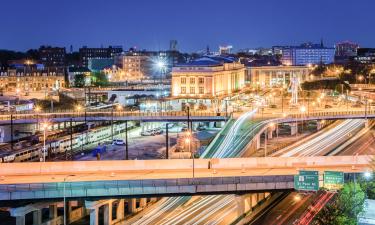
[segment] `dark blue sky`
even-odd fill
[[[0,49],[25,50],[31,48],[36,48],[43,44],[68,47],[72,44],[75,50],[84,45],[93,47],[102,45],[122,45],[126,48],[133,46],[156,50],[168,48],[169,40],[174,39],[178,40],[179,49],[183,51],[194,51],[203,49],[209,44],[212,49],[216,49],[219,44],[232,44],[235,49],[250,47],[264,47],[282,44],[297,44],[307,41],[319,42],[322,37],[327,45],[333,45],[336,41],[349,40],[357,42],[364,47],[375,47],[375,18],[373,14],[375,7],[375,0],[1,0],[0,11]]]

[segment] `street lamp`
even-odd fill
[[[44,123],[42,124],[43,132],[43,162],[45,162],[46,145],[46,131],[48,127],[48,123]]]
[[[364,177],[368,180],[372,178],[372,173],[368,171],[367,170],[364,174]]]
[[[302,114],[302,125],[301,132],[303,132],[303,130],[304,126],[303,128],[304,120],[304,115],[306,111],[306,107],[304,105],[300,107],[300,111]],[[298,124],[297,126],[297,131],[298,129]]]
[[[75,175],[73,174],[69,174],[71,175],[67,175],[63,180],[63,197],[64,211],[63,215],[64,219],[64,225],[68,224],[67,223],[66,218],[67,217],[66,212],[66,189],[65,185],[67,180],[69,177],[74,177]]]
[[[194,154],[191,148],[191,142],[192,140],[190,132],[187,132],[187,137],[185,139],[185,144],[187,144],[189,148],[189,152],[191,153],[192,157],[193,167],[192,165],[193,169],[192,167],[193,171],[193,180],[195,177],[195,165]]]
[[[39,130],[40,129],[39,124],[39,112],[41,111],[41,107],[37,106],[35,106],[34,111],[36,112],[37,126],[37,130]]]

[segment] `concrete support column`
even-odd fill
[[[140,198],[139,202],[139,206],[140,208],[144,208],[147,204],[147,198]]]
[[[245,209],[244,200],[242,196],[240,195],[236,195],[235,197],[237,208],[237,217],[240,217],[244,215],[245,213]]]
[[[104,225],[111,225],[112,221],[112,203],[111,201],[107,204],[103,205],[104,209],[103,215],[104,219]]]
[[[265,193],[258,193],[258,202],[263,201],[261,200],[265,199]]]
[[[135,213],[136,211],[136,199],[134,198],[132,198],[128,200],[128,209],[129,213]]]
[[[274,129],[271,128],[267,129],[268,135],[267,133],[267,138],[270,139],[274,138],[273,137],[273,130]]]
[[[297,133],[297,129],[298,129],[297,123],[291,123],[290,125],[289,123],[291,130],[291,134],[292,136],[296,134]]]
[[[98,215],[98,208],[93,208],[91,209],[90,210],[90,225],[97,225],[99,224]]]
[[[120,199],[118,202],[118,208],[117,206],[116,216],[117,220],[121,220],[124,219],[124,199]]]
[[[209,127],[210,128],[214,128],[214,124],[216,123],[212,122],[209,122],[208,128]]]
[[[261,145],[260,140],[260,135],[257,135],[255,138],[256,146],[256,150],[260,149],[260,143]]]
[[[49,205],[49,218],[52,219],[56,218],[58,214],[57,211],[57,205],[55,204],[51,204],[53,205]]]
[[[251,194],[251,208],[254,208],[258,203],[258,194],[254,193],[256,194]]]
[[[42,222],[42,214],[40,209],[38,210],[33,211],[33,225],[40,225]]]
[[[143,122],[140,123],[141,128],[141,132],[145,132],[145,123]]]
[[[25,216],[17,216],[16,219],[16,225],[25,225]]]

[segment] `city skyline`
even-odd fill
[[[309,4],[294,0],[280,2],[275,0],[264,2],[249,2],[238,0],[233,2],[217,1],[213,2],[181,1],[177,4],[173,1],[167,0],[156,2],[144,1],[128,2],[114,1],[104,3],[100,1],[66,1],[57,3],[41,0],[31,2],[22,0],[18,2],[3,2],[4,12],[0,17],[3,22],[3,33],[0,37],[0,49],[23,51],[32,48],[37,48],[41,45],[63,46],[68,48],[71,44],[75,51],[82,46],[96,47],[112,45],[122,45],[125,49],[135,46],[139,49],[160,50],[168,49],[169,40],[178,40],[178,50],[185,52],[194,52],[205,49],[207,45],[213,50],[217,49],[219,45],[231,44],[235,50],[243,48],[268,47],[275,45],[297,45],[303,42],[311,41],[318,43],[322,38],[327,46],[333,46],[334,43],[345,40],[349,40],[359,43],[361,47],[370,47],[374,45],[375,32],[368,29],[373,22],[368,17],[375,3],[368,0],[358,2],[350,1],[333,1],[327,2],[320,0]],[[9,9],[18,9],[15,18],[14,10]]]

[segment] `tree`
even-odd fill
[[[92,72],[91,75],[91,79],[92,85],[97,86],[107,86],[109,83],[108,78],[106,74],[102,72]]]
[[[74,81],[74,86],[77,87],[83,87],[85,84],[85,77],[83,73],[81,73],[76,75],[75,74]]]
[[[315,219],[315,223],[325,225],[353,225],[357,224],[357,217],[363,210],[365,199],[365,194],[361,188],[360,184],[351,182],[344,185],[343,189],[321,210]]]

